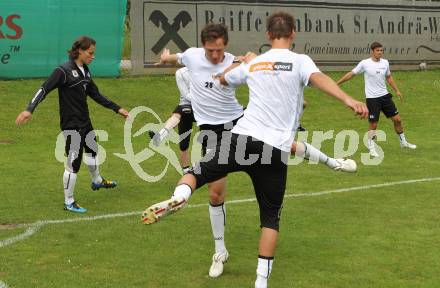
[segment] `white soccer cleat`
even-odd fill
[[[414,144],[412,144],[408,142],[401,142],[400,145],[402,148],[416,149],[417,146]]]
[[[356,172],[357,170],[357,165],[355,161],[351,159],[335,159],[338,165],[334,168],[332,168],[336,171],[349,172]]]
[[[157,222],[162,218],[171,214],[179,210],[185,206],[187,202],[186,198],[180,197],[172,198],[155,204],[146,209],[142,214],[142,223],[147,224],[153,224]]]
[[[224,263],[226,263],[229,255],[228,254],[228,253],[225,249],[225,251],[217,253],[214,254],[212,258],[212,264],[209,271],[209,276],[213,278],[219,277],[223,272],[224,267]]]

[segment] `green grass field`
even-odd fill
[[[259,223],[257,204],[253,201],[227,204],[226,242],[230,255],[223,277],[213,280],[207,276],[214,248],[209,221],[206,186],[195,193],[189,207],[155,225],[145,226],[140,223],[140,212],[149,205],[170,196],[179,175],[171,166],[163,179],[155,183],[145,182],[136,175],[127,161],[117,157],[112,153],[124,153],[124,122],[122,118],[90,101],[89,106],[94,127],[108,132],[109,140],[100,142],[107,152],[107,159],[101,168],[102,176],[119,181],[119,186],[112,190],[93,192],[90,188],[90,178],[84,163],[79,174],[75,195],[78,202],[90,211],[85,215],[76,215],[63,211],[62,175],[64,167],[54,156],[56,138],[59,132],[58,97],[54,92],[40,105],[27,125],[15,127],[15,118],[33,96],[42,80],[0,81],[0,213],[0,287],[3,282],[12,287],[253,287],[257,258]],[[384,161],[378,166],[365,166],[360,161],[360,155],[368,151],[363,145],[353,157],[358,163],[358,172],[354,174],[336,173],[321,165],[302,164],[290,167],[279,242],[269,287],[321,288],[346,287],[433,287],[440,287],[440,215],[440,157],[438,151],[440,140],[438,118],[440,114],[439,70],[426,72],[394,72],[394,77],[406,100],[402,103],[396,100],[409,141],[419,145],[416,151],[401,150],[390,121],[382,116],[379,128],[386,132],[387,140],[379,144],[385,152]],[[173,77],[150,77],[95,80],[101,91],[128,110],[140,105],[152,108],[164,121],[178,102],[178,93]],[[355,130],[364,135],[368,122],[357,119],[338,102],[312,89],[307,89],[305,95],[309,103],[301,123],[310,131],[318,130],[338,132],[345,129]],[[243,173],[228,175],[228,200],[252,199],[254,195],[250,179]],[[167,162],[165,158],[157,154],[142,163],[143,170],[151,174],[160,173]],[[363,79],[359,76],[342,87],[356,98],[363,99]],[[133,133],[153,118],[145,113],[135,119]],[[146,146],[147,135],[132,138],[136,153]],[[332,155],[334,139],[323,142],[322,150]],[[247,88],[238,90],[240,102],[247,104]],[[26,231],[35,233],[19,241]],[[330,73],[336,80],[342,73]]]

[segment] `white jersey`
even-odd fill
[[[232,64],[234,58],[233,54],[225,53],[225,58],[221,63],[214,65],[207,59],[203,48],[189,48],[183,53],[177,53],[178,62],[186,66],[190,72],[190,98],[193,111],[198,126],[205,124],[215,125],[227,123],[238,118],[243,115],[243,108],[238,102],[235,95],[235,90],[230,88],[225,87],[214,84],[213,76],[222,72]]]
[[[384,59],[380,59],[379,61],[375,61],[371,58],[363,60],[351,71],[356,74],[364,73],[365,91],[366,98],[376,98],[387,95],[389,93],[386,85],[385,78],[391,74],[388,60]]]
[[[175,76],[177,85],[180,92],[180,96],[179,105],[191,105],[190,94],[189,96],[190,90],[190,72],[189,72],[187,67],[184,67],[177,70]]]
[[[303,95],[304,87],[308,85],[309,77],[316,72],[320,72],[313,61],[306,55],[297,54],[286,49],[272,49],[267,52],[255,58],[248,64],[243,64],[227,73],[225,79],[229,85],[234,86],[247,83],[249,90],[249,103],[243,116],[232,130],[233,133],[251,136],[283,151],[290,152],[295,132],[303,105]]]

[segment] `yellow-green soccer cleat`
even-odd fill
[[[97,184],[97,183],[92,182],[91,185],[92,190],[99,190],[100,188],[104,188],[108,189],[109,188],[113,188],[117,186],[117,182],[115,181],[114,181],[103,179],[102,182]]]
[[[179,210],[184,207],[187,203],[186,199],[182,197],[172,198],[155,204],[147,208],[142,214],[142,223],[147,224],[153,224],[157,222],[162,218],[171,214]]]

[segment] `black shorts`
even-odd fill
[[[388,93],[387,95],[376,98],[368,98],[367,97],[366,102],[369,112],[369,121],[372,122],[378,122],[379,120],[380,112],[382,111],[387,118],[389,118],[395,116],[399,114],[397,109],[392,99],[392,94]]]
[[[81,164],[84,149],[86,153],[91,154],[92,157],[96,157],[98,150],[98,146],[96,140],[96,136],[94,130],[92,126],[88,126],[83,128],[65,129],[63,132],[66,144],[65,145],[65,151],[67,158],[67,166],[70,171],[76,173],[79,171]]]
[[[195,165],[190,173],[196,177],[197,181],[197,188],[209,183],[225,177],[228,173],[240,171],[246,172],[250,177],[252,181],[259,206],[261,227],[270,228],[279,231],[279,223],[285,190],[287,173],[287,163],[289,156],[289,152],[282,151],[253,138],[248,136],[231,133],[226,136],[217,144],[216,149],[211,151],[202,158],[202,160]]]
[[[200,125],[199,128],[201,132],[198,138],[198,142],[202,144],[202,156],[206,155],[207,151],[211,149],[216,149],[217,143],[221,141],[224,132],[228,133],[235,126],[237,122],[242,116],[241,116],[236,119],[228,123],[215,125],[205,124]]]
[[[178,125],[178,132],[180,136],[180,138],[179,147],[181,151],[186,151],[189,147],[191,136],[190,132],[189,134],[185,136],[184,134],[192,129],[193,123],[196,122],[194,116],[193,111],[191,105],[178,105],[173,112],[181,115],[181,119]]]

